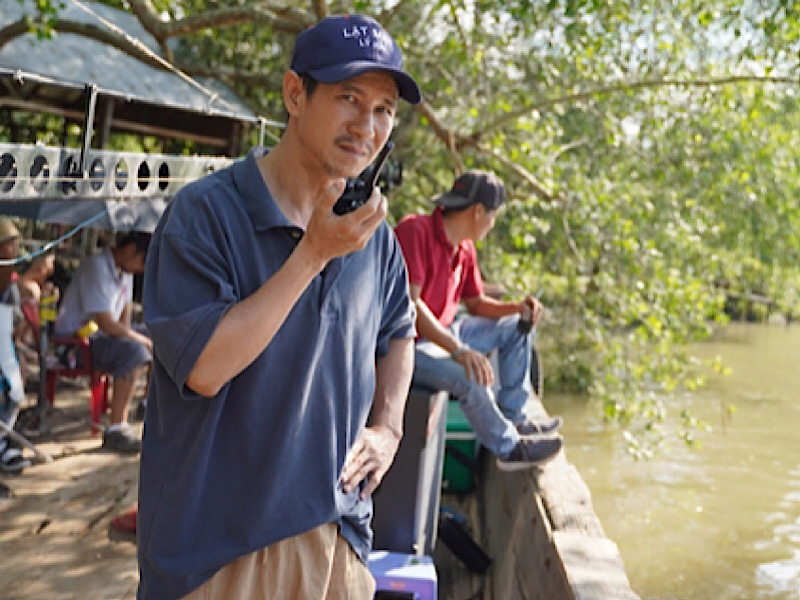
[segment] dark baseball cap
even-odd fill
[[[402,70],[402,54],[397,44],[380,24],[372,18],[359,15],[340,15],[325,18],[297,36],[290,68],[298,74],[306,74],[323,83],[334,83],[370,71],[382,71],[394,77],[399,89],[399,96],[412,104],[418,104],[422,98],[419,87],[413,78]]]
[[[455,181],[451,190],[437,197],[434,202],[445,208],[454,209],[465,208],[477,202],[482,203],[488,210],[494,210],[501,206],[505,199],[505,186],[498,176],[491,172],[479,170],[469,170],[458,177]]]

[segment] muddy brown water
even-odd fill
[[[618,544],[632,588],[644,600],[687,600],[800,599],[800,368],[800,326],[730,324],[692,350],[700,358],[719,356],[732,373],[725,377],[711,377],[707,386],[688,400],[691,410],[711,426],[711,431],[700,432],[701,449],[692,451],[676,439],[653,460],[635,461],[627,454],[625,441],[618,430],[604,425],[597,406],[583,398],[547,394],[545,401],[548,412],[565,416],[564,434],[568,460],[575,465],[591,490],[594,506],[608,536]],[[729,415],[726,406],[736,406]]]

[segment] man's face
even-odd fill
[[[475,235],[474,240],[477,241],[483,239],[491,230],[494,226],[496,218],[500,208],[489,210],[483,204],[478,203],[472,208],[475,212]]]
[[[319,83],[309,99],[303,91],[303,99],[292,116],[298,119],[297,125],[301,142],[308,151],[305,155],[307,160],[316,162],[308,165],[311,171],[321,168],[330,177],[355,177],[367,167],[388,139],[393,126],[399,97],[396,81],[389,75],[379,71],[371,71],[337,83],[330,84]]]
[[[7,260],[17,258],[19,253],[20,243],[19,237],[14,237],[0,243],[0,259]]]
[[[127,273],[134,274],[143,273],[145,266],[145,254],[134,252],[123,257],[120,261],[120,266],[121,270]]]

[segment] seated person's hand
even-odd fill
[[[544,308],[541,302],[536,298],[531,296],[527,296],[522,304],[528,308],[531,312],[532,322],[533,326],[537,326],[541,320],[544,312]]]
[[[487,357],[479,352],[469,348],[465,348],[453,354],[453,359],[464,367],[467,377],[485,386],[491,386],[494,382],[494,375],[491,363]]]

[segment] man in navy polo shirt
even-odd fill
[[[416,345],[414,379],[421,384],[448,391],[456,397],[479,442],[497,455],[499,469],[513,471],[542,464],[554,458],[561,449],[562,441],[556,432],[561,423],[561,418],[534,418],[526,412],[531,393],[529,374],[531,355],[531,326],[539,323],[542,305],[530,295],[521,302],[500,301],[485,295],[474,243],[484,237],[492,228],[497,214],[505,199],[505,186],[494,173],[472,169],[457,177],[451,190],[436,198],[437,208],[430,215],[408,215],[396,226],[396,233],[407,261],[411,294],[417,309],[417,327],[420,337]],[[495,373],[486,354],[498,349],[499,389],[496,395],[491,387],[495,380]],[[455,319],[462,298],[470,317]],[[520,327],[521,314],[526,316],[527,327]]]
[[[144,315],[154,343],[154,364],[141,458],[138,540],[141,600],[193,598],[372,598],[375,584],[364,562],[371,543],[371,495],[392,462],[402,434],[402,417],[413,364],[414,315],[402,253],[385,219],[386,201],[377,189],[362,207],[340,217],[331,210],[349,178],[366,168],[389,138],[400,98],[415,104],[421,99],[418,85],[403,71],[400,48],[376,21],[359,15],[326,18],[297,37],[290,70],[284,74],[283,95],[289,117],[285,133],[273,150],[256,149],[236,164],[185,187],[171,203],[155,233],[145,274]]]

